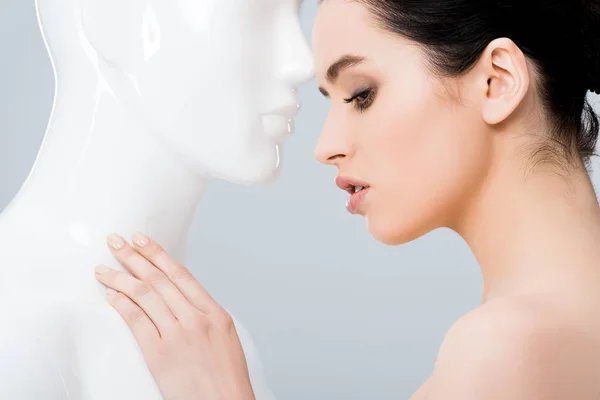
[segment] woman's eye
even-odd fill
[[[366,91],[362,92],[356,97],[361,101],[364,101],[368,99],[370,92]]]
[[[367,89],[361,91],[354,95],[350,98],[343,100],[347,103],[352,103],[358,111],[363,111],[367,109],[372,103],[374,94],[374,89]]]

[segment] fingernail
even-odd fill
[[[110,247],[116,250],[118,250],[122,248],[125,244],[125,242],[123,238],[118,235],[113,233],[114,234],[109,235],[107,239],[107,242]]]
[[[135,244],[140,247],[143,247],[147,245],[149,241],[148,237],[143,234],[139,232],[135,232],[132,237],[132,239]]]
[[[108,272],[110,269],[108,267],[101,265],[95,267],[95,272],[98,274],[100,274]]]

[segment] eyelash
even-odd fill
[[[363,90],[350,98],[344,100],[345,103],[354,103],[354,107],[360,112],[364,111],[372,104],[374,95],[374,89],[367,89]]]

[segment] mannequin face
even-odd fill
[[[207,172],[217,177],[246,184],[267,181],[274,177],[280,165],[279,152],[282,142],[293,130],[293,119],[298,109],[295,87],[312,77],[312,56],[299,25],[300,0],[80,0],[82,5],[83,27],[88,39],[99,55],[105,68],[103,74],[119,101],[165,146],[197,172]]]

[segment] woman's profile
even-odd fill
[[[321,92],[332,102],[315,154],[318,160],[338,170],[337,186],[349,192],[348,211],[366,218],[369,232],[382,243],[399,246],[440,227],[454,229],[469,244],[481,267],[484,285],[482,304],[455,322],[443,341],[431,376],[413,396],[412,400],[500,400],[597,399],[600,391],[600,207],[587,168],[598,138],[598,117],[586,99],[589,91],[600,93],[600,2],[553,0],[544,2],[457,0],[321,0],[312,38],[316,73]],[[211,374],[176,362],[171,368],[154,373],[158,380],[183,376],[205,378]],[[118,291],[121,299],[132,298],[130,288],[100,274],[99,279]],[[224,369],[218,378],[236,382],[236,376]],[[202,346],[172,346],[172,353]],[[230,354],[206,348],[206,355]],[[180,394],[187,400],[195,397],[192,391]],[[145,354],[154,354],[154,346],[146,346]]]
[[[589,90],[600,93],[600,3],[596,1],[415,1],[369,0],[352,2],[325,0],[321,2],[314,33],[315,69],[323,94],[331,99],[331,108],[315,153],[319,161],[337,167],[339,187],[351,193],[348,210],[366,217],[370,233],[381,242],[393,245],[405,243],[441,226],[453,229],[467,242],[481,266],[484,288],[482,305],[458,320],[446,335],[430,379],[412,399],[594,399],[600,392],[600,207],[586,168],[598,138],[598,118],[585,98]]]

